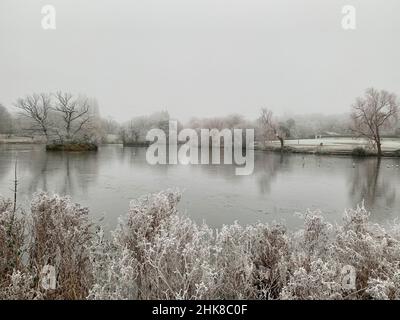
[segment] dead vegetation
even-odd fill
[[[88,210],[73,203],[68,197],[52,196],[42,193],[35,195],[29,212],[13,214],[12,202],[0,201],[0,299],[400,299],[400,225],[394,223],[389,229],[369,222],[369,213],[362,207],[345,211],[343,222],[337,225],[328,224],[319,212],[307,212],[304,216],[304,228],[295,233],[287,231],[284,226],[260,223],[243,227],[237,223],[214,230],[206,225],[198,225],[178,212],[177,205],[181,196],[178,191],[169,191],[147,196],[132,202],[126,216],[121,219],[115,231],[107,237],[99,226],[93,226],[88,217]],[[44,289],[42,270],[47,265],[54,266],[56,273],[56,289]],[[354,287],[345,282],[349,269],[354,271]]]

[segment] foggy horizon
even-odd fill
[[[36,92],[45,92],[61,90],[84,94],[97,99],[103,117],[110,116],[121,123],[131,117],[167,110],[173,118],[186,121],[193,117],[213,117],[239,113],[250,119],[255,119],[262,107],[271,108],[277,115],[320,114],[343,114],[349,112],[351,104],[371,86],[399,94],[400,77],[399,70],[400,45],[396,44],[400,26],[398,1],[387,1],[383,4],[377,0],[359,1],[334,1],[327,3],[314,0],[290,1],[236,1],[186,0],[133,2],[125,1],[45,1],[1,0],[0,5],[0,88],[0,102],[10,109],[17,98]],[[42,30],[41,25],[41,7],[47,4],[53,5],[57,13],[57,30]],[[357,26],[355,30],[344,30],[341,25],[342,7],[348,3],[357,7]]]

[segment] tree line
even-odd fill
[[[153,128],[158,128],[168,131],[168,123],[170,116],[167,111],[161,111],[145,116],[135,117],[123,123],[119,123],[111,118],[101,118],[96,100],[85,96],[76,96],[67,92],[56,92],[27,95],[23,98],[19,98],[14,105],[20,112],[12,115],[5,107],[0,104],[0,134],[21,134],[40,135],[47,141],[67,142],[72,141],[107,141],[107,136],[113,136],[117,142],[128,143],[138,143],[145,142],[146,133]],[[364,96],[357,98],[351,107],[350,114],[336,115],[328,115],[314,114],[276,117],[271,109],[262,108],[257,119],[248,121],[244,116],[237,114],[231,114],[223,117],[193,118],[186,123],[179,122],[178,129],[184,127],[196,129],[255,128],[257,141],[264,145],[271,141],[279,141],[281,149],[285,148],[285,139],[309,139],[324,133],[336,135],[342,135],[365,138],[372,148],[376,150],[378,156],[382,156],[382,135],[400,136],[400,130],[398,126],[398,117],[399,103],[396,94],[383,90],[370,88],[365,91]]]
[[[338,133],[349,133],[353,136],[359,138],[363,138],[367,140],[372,149],[376,150],[378,157],[382,157],[382,134],[391,134],[395,136],[400,136],[400,132],[398,128],[399,101],[396,94],[383,90],[378,90],[374,88],[368,88],[365,92],[364,96],[357,98],[355,102],[351,107],[351,114],[346,125],[348,128]],[[261,132],[261,141],[264,142],[271,140],[279,140],[281,148],[283,149],[285,139],[289,137],[291,131],[288,124],[281,123],[273,116],[273,112],[270,109],[262,108],[260,114],[258,121]]]
[[[44,139],[46,143],[56,142],[57,143],[67,143],[77,141],[94,141],[98,139],[101,121],[97,101],[93,98],[89,98],[83,95],[73,95],[72,93],[59,91],[55,93],[45,93],[26,95],[25,97],[17,99],[13,106],[19,111],[15,114],[11,114],[4,106],[0,106],[0,133],[7,134],[16,134],[34,136],[38,136]]]

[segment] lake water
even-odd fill
[[[174,187],[181,189],[183,193],[180,209],[199,223],[205,221],[213,227],[229,224],[236,220],[243,224],[264,221],[268,222],[277,221],[283,222],[290,228],[297,228],[301,220],[295,213],[320,208],[329,221],[339,221],[345,208],[352,208],[365,199],[365,204],[371,211],[372,220],[383,223],[400,216],[400,199],[397,195],[400,182],[400,159],[383,159],[379,162],[376,158],[356,159],[345,157],[336,157],[255,152],[255,170],[251,176],[235,176],[235,165],[162,165],[154,166],[147,164],[145,157],[146,148],[125,148],[120,145],[101,146],[98,153],[68,153],[46,152],[43,145],[0,145],[0,194],[4,197],[12,197],[15,158],[18,153],[19,205],[25,208],[29,203],[32,194],[39,190],[70,195],[74,201],[89,207],[92,217],[96,220],[103,218],[101,223],[107,228],[114,228],[118,218],[126,213],[131,199],[147,194]]]

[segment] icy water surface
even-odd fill
[[[117,222],[118,217],[126,213],[130,200],[145,194],[176,187],[184,191],[180,209],[199,223],[205,221],[214,227],[229,224],[236,220],[243,224],[261,221],[282,221],[290,227],[298,227],[301,221],[295,212],[303,212],[307,209],[321,209],[326,217],[332,221],[341,219],[344,208],[353,207],[364,199],[366,206],[371,210],[373,221],[384,222],[400,216],[400,200],[397,195],[400,182],[400,159],[383,159],[379,162],[376,158],[356,159],[345,157],[336,157],[255,152],[255,170],[251,176],[236,176],[234,165],[166,165],[152,166],[146,163],[144,148],[124,148],[120,145],[112,145],[102,146],[97,153],[69,153],[47,152],[42,145],[0,145],[0,195],[11,198],[14,175],[14,160],[18,153],[19,205],[24,207],[28,205],[33,193],[40,190],[70,195],[73,200],[89,207],[91,214],[96,220],[102,218],[102,223],[107,227],[113,228]]]

